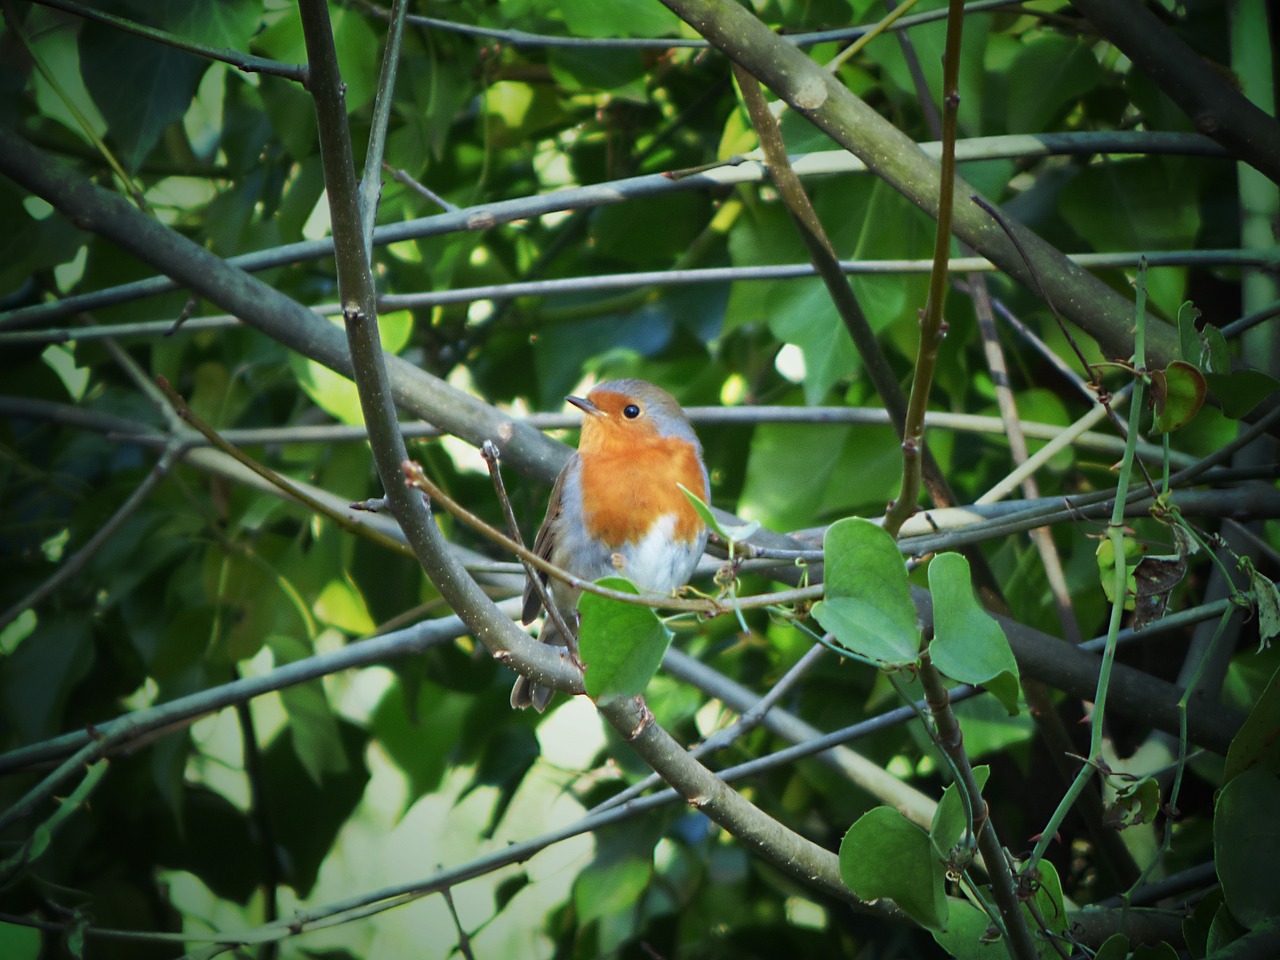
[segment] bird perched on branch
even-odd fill
[[[579,446],[557,478],[551,492],[547,513],[534,542],[534,553],[586,581],[614,575],[623,575],[643,591],[668,595],[688,581],[706,545],[707,526],[679,489],[681,485],[707,502],[709,487],[700,443],[683,409],[666,390],[639,379],[619,379],[598,384],[585,398],[570,396],[565,399],[585,414]],[[549,616],[539,637],[543,642],[576,650],[578,588],[538,573],[571,636],[565,637]],[[544,710],[554,691],[520,676],[512,689],[511,706]],[[531,580],[524,591],[523,623],[536,619],[544,604]]]

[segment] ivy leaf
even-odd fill
[[[1109,937],[1102,945],[1094,956],[1094,960],[1125,960],[1129,955],[1129,940],[1124,934],[1118,933]]]
[[[82,24],[79,42],[81,76],[107,122],[122,164],[129,170],[136,170],[158,142],[166,126],[181,120],[193,98],[208,63],[188,53],[94,22]]]
[[[870,810],[850,827],[840,845],[839,863],[842,880],[859,897],[867,900],[885,897],[893,900],[906,913],[924,926],[933,930],[943,930],[947,928],[948,904],[944,889],[945,871],[934,855],[929,835],[893,807],[879,806]]]
[[[1231,915],[1246,928],[1251,928],[1280,913],[1280,884],[1275,883],[1275,864],[1280,861],[1280,822],[1275,815],[1280,808],[1280,779],[1268,771],[1253,769],[1239,774],[1222,788],[1215,806],[1213,830],[1217,870]]]
[[[928,649],[935,666],[944,674],[960,682],[983,686],[997,697],[1011,716],[1018,713],[1019,671],[1007,639],[997,623],[982,608],[973,593],[969,564],[962,555],[944,552],[933,559],[928,570],[930,589],[933,596],[935,636]]]
[[[1181,359],[1198,367],[1201,361],[1201,342],[1199,333],[1196,327],[1196,320],[1201,316],[1201,312],[1194,305],[1191,301],[1185,301],[1178,310],[1177,321]]]
[[[1231,743],[1227,755],[1223,778],[1226,783],[1247,770],[1257,768],[1275,774],[1280,773],[1280,738],[1276,735],[1280,727],[1280,670],[1273,675]]]
[[[297,757],[302,767],[318,787],[327,775],[347,772],[348,764],[337,719],[330,705],[321,680],[312,680],[283,689],[280,694],[289,720],[288,730]],[[304,659],[315,652],[311,646],[289,635],[273,634],[266,641],[279,665]]]
[[[1100,582],[1107,600],[1113,604],[1119,601],[1115,594],[1115,573],[1117,564],[1115,556],[1114,544],[1109,536],[1100,541],[1095,553],[1099,570]],[[1123,539],[1125,556],[1124,560],[1128,573],[1123,601],[1125,610],[1133,610],[1137,593],[1137,585],[1135,571],[1141,555],[1141,546],[1131,537],[1126,535]]]
[[[0,922],[0,954],[12,960],[38,960],[42,948],[40,931],[35,928],[7,922]]]
[[[672,638],[671,633],[652,608],[628,603],[591,593],[584,593],[579,601],[580,624],[579,653],[587,668],[583,678],[587,694],[597,701],[642,694],[659,667]],[[603,586],[639,595],[638,589],[626,579],[611,577],[598,582]]]
[[[1104,813],[1104,819],[1106,823],[1118,830],[1152,821],[1160,805],[1160,785],[1153,777],[1145,777],[1125,784],[1118,790],[1115,798]]]
[[[1180,360],[1172,362],[1164,371],[1157,370],[1151,373],[1151,383],[1153,404],[1155,415],[1154,429],[1161,433],[1171,433],[1190,423],[1198,413],[1204,401],[1207,387],[1204,375],[1190,363]]]
[[[1231,373],[1229,348],[1221,331],[1211,324],[1207,324],[1199,331],[1200,357],[1197,366],[1205,373],[1211,375],[1216,374],[1225,375]]]
[[[695,494],[679,483],[681,491],[708,527],[727,543],[737,543],[746,541],[760,529],[761,524],[755,520],[742,524],[722,524],[707,504]]]
[[[1223,413],[1231,419],[1239,419],[1247,414],[1280,386],[1280,381],[1261,371],[1250,369],[1241,369],[1236,371],[1207,374],[1205,379],[1209,387],[1220,402]]]
[[[1250,561],[1247,566],[1254,603],[1258,616],[1260,642],[1259,651],[1266,649],[1270,646],[1270,641],[1280,634],[1280,591],[1275,583],[1261,573],[1260,574]]]
[[[824,599],[813,606],[813,617],[835,637],[837,643],[857,656],[879,663],[882,667],[898,667],[918,662],[920,635],[915,606],[911,600],[906,568],[894,539],[880,527],[862,518],[848,518],[831,525],[824,538]]]
[[[931,931],[936,942],[946,951],[947,955],[960,960],[1009,960],[1009,954],[1001,937],[992,927],[991,920],[985,912],[967,900],[955,898],[948,898],[949,916],[947,929]]]
[[[936,855],[941,862],[950,862],[955,849],[962,839],[969,824],[968,816],[960,791],[961,787],[954,782],[946,787],[936,809],[930,830],[930,839]],[[988,781],[990,770],[989,766],[973,767],[973,774],[979,788],[983,788]],[[982,802],[980,798],[971,798],[975,804]]]

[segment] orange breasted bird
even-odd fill
[[[545,518],[534,541],[534,552],[586,581],[621,574],[643,591],[669,596],[688,581],[706,545],[708,529],[680,490],[680,484],[705,501],[709,500],[707,474],[698,437],[677,401],[665,390],[639,379],[619,379],[598,384],[585,398],[570,396],[565,399],[585,414],[579,446],[555,481]],[[576,631],[579,589],[551,578],[548,593],[566,625]],[[512,707],[545,709],[554,691],[520,676],[512,689]],[[548,617],[539,636],[543,642],[576,650],[576,636],[565,638]],[[527,624],[539,615],[543,603],[531,582],[524,591],[523,622]]]

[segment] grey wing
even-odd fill
[[[554,521],[559,517],[562,507],[562,495],[568,471],[566,467],[557,477],[550,494],[547,513],[535,538],[533,552],[540,557],[549,560],[554,547],[555,529],[557,525]],[[523,594],[522,623],[528,624],[538,617],[542,609],[541,597],[535,588],[532,580],[527,580]],[[541,572],[534,573],[545,586],[548,581],[548,574]]]

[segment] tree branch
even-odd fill
[[[1142,3],[1132,0],[1072,0],[1072,5],[1141,69],[1185,112],[1199,131],[1210,137],[1276,183],[1280,183],[1280,123],[1251,102],[1230,83],[1224,70],[1217,69],[1204,57],[1194,51]]]
[[[940,177],[938,167],[906,136],[794,46],[772,32],[748,10],[728,0],[663,0],[664,4],[818,127],[861,159],[874,172],[928,214],[937,217]],[[1072,263],[1051,245],[1020,224],[1013,227],[1031,261],[1029,268],[1002,229],[972,200],[973,188],[957,178],[954,202],[954,232],[957,237],[1031,289],[1034,269],[1045,290],[1064,315],[1095,338],[1109,355],[1127,359],[1133,348],[1133,305],[1123,296]],[[1166,365],[1178,356],[1175,332],[1167,325],[1154,320],[1148,324],[1148,355],[1153,365]]]

